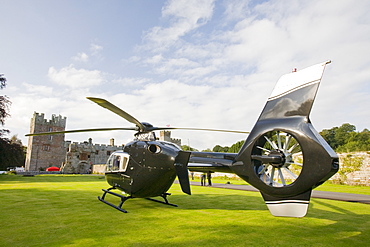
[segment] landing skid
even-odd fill
[[[178,207],[178,205],[169,203],[167,197],[167,196],[172,194],[169,193],[165,193],[160,196],[164,199],[164,201],[160,201],[152,198],[145,198],[145,199],[160,203],[165,204],[171,206]]]
[[[123,203],[127,200],[133,197],[129,196],[126,196],[128,197],[109,191],[116,188],[115,187],[111,187],[106,190],[104,189],[101,190],[104,191],[104,192],[101,198],[98,195],[98,199],[108,205],[124,213],[127,213],[127,211],[123,209],[122,208]],[[105,197],[107,193],[118,197],[121,198],[121,201],[119,205],[117,206],[105,200]]]
[[[115,193],[109,190],[117,189],[115,188],[117,187],[112,187],[107,189],[102,189],[103,193],[102,197],[98,196],[98,199],[104,203],[124,213],[127,213],[127,211],[122,208],[123,203],[127,200],[134,197],[130,196],[125,196]],[[172,195],[169,193],[165,193],[160,196],[165,200],[163,201],[158,200],[151,198],[145,198],[145,199],[160,203],[171,206],[177,207],[177,205],[168,202],[167,196]],[[105,197],[107,193],[118,197],[121,198],[121,201],[118,206],[111,203],[105,200]]]

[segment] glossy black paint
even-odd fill
[[[126,144],[123,151],[131,155],[125,172],[117,171],[107,171],[105,174],[107,181],[110,185],[125,192],[133,197],[142,198],[159,196],[166,192],[172,185],[177,173],[176,174],[175,162],[178,155],[182,152],[179,147],[171,143],[156,141],[136,141]],[[186,160],[185,166],[186,168],[187,159]]]
[[[338,156],[314,128],[309,119],[309,115],[316,93],[319,84],[317,83],[297,90],[274,100],[268,101],[258,120],[235,160],[235,162],[231,168],[236,174],[264,193],[278,197],[291,197],[303,193],[316,187],[321,184],[337,172],[339,168]],[[262,135],[273,130],[277,130],[284,131],[291,134],[296,138],[301,146],[304,158],[303,168],[299,177],[295,182],[287,186],[276,188],[267,185],[259,179],[254,170],[254,162],[259,162],[251,158],[252,153],[256,152],[254,143],[259,140]]]

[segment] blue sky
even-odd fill
[[[298,1],[248,1],[244,0],[218,1],[205,0],[197,1],[92,1],[0,0],[2,12],[0,50],[0,72],[8,79],[8,86],[0,92],[10,97],[12,105],[5,127],[27,144],[24,134],[29,132],[30,119],[34,111],[45,114],[48,119],[53,114],[67,115],[67,129],[106,127],[131,127],[130,123],[84,98],[88,96],[105,98],[137,118],[157,126],[216,128],[248,131],[252,128],[279,77],[295,68],[301,69],[328,60],[333,60],[326,69],[310,119],[318,131],[347,123],[354,124],[359,131],[370,127],[369,107],[370,103],[370,59],[367,53],[370,49],[370,1]],[[245,138],[245,135],[187,131],[175,131],[171,135],[198,149],[212,148],[215,144],[230,145]],[[133,137],[131,132],[107,132],[101,133],[67,134],[66,139],[74,141],[84,141],[91,137],[95,143],[107,143],[113,136],[118,144],[126,143]]]

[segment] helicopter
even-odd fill
[[[164,127],[156,127],[149,123],[142,122],[105,99],[90,97],[88,99],[125,119],[136,127],[69,130],[65,131],[27,134],[26,136],[32,136],[94,131],[125,130],[136,131],[134,140],[126,144],[123,149],[112,153],[107,161],[105,175],[107,182],[111,187],[102,190],[103,194],[99,200],[122,212],[128,212],[122,208],[125,201],[131,198],[145,198],[172,206],[178,206],[168,201],[168,191],[177,177],[181,188],[184,193],[191,195],[189,172],[218,172],[235,174],[259,190],[271,214],[275,216],[288,217],[304,217],[307,212],[312,190],[323,183],[337,172],[339,168],[339,157],[314,128],[310,120],[309,116],[325,67],[332,61],[326,61],[298,71],[283,75],[277,82],[251,132],[215,129]],[[211,131],[249,134],[238,153],[227,153],[183,151],[180,147],[173,143],[158,140],[154,131],[177,129]],[[121,198],[119,205],[115,205],[104,198],[109,194]],[[116,193],[111,190],[118,190],[124,193]],[[152,198],[162,197],[163,201]]]

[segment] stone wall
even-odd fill
[[[92,168],[92,173],[97,174],[104,174],[105,172],[106,164],[95,164],[97,165],[93,165]]]
[[[340,161],[340,168],[345,174],[341,176],[340,171],[331,178],[331,181],[338,182],[350,185],[357,185],[370,186],[370,152],[353,152],[351,153],[346,153],[338,154]],[[356,165],[355,162],[359,162],[360,160],[362,161],[357,170],[353,167]],[[351,161],[352,159],[354,163],[351,167],[351,164],[344,164],[352,162]],[[348,172],[344,172],[347,167]]]
[[[93,144],[91,137],[88,141],[80,143],[75,142],[69,144],[69,149],[65,156],[65,161],[62,167],[62,173],[80,173],[84,174],[93,172],[93,165],[98,164],[105,164],[110,155],[115,151],[123,149],[123,146],[115,146],[112,138],[110,142],[113,145],[107,145]]]

